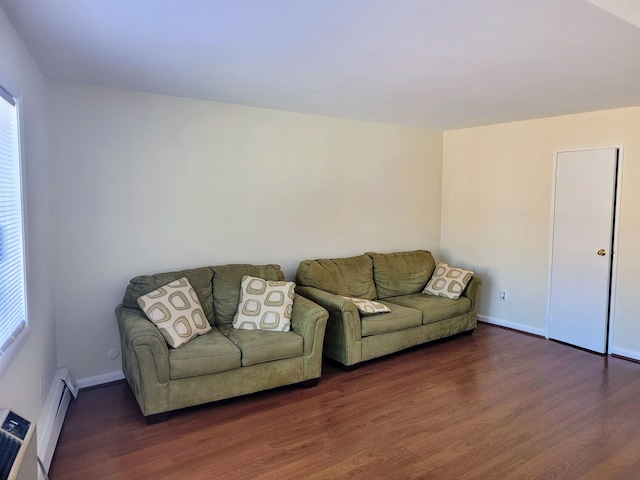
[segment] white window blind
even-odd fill
[[[27,320],[26,316],[24,266],[23,221],[17,109],[15,100],[0,86],[0,358],[6,353],[12,343],[25,328]]]

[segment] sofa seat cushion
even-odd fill
[[[169,366],[171,379],[185,378],[221,372],[241,368],[241,350],[235,345],[214,326],[212,331],[206,334],[198,336],[179,349],[169,349]]]
[[[385,254],[368,253],[373,263],[373,274],[377,292],[377,298],[382,299],[421,292],[434,272],[435,262],[431,252],[424,250],[417,250]]]
[[[437,297],[421,293],[416,294],[387,298],[384,303],[400,305],[422,311],[422,323],[427,324],[437,322],[455,316],[464,314],[469,312],[471,308],[471,302],[469,298],[465,297],[461,297],[455,300],[442,297]]]
[[[361,316],[362,334],[363,337],[376,335],[398,331],[422,325],[422,313],[418,310],[382,301],[381,303],[390,308],[391,312],[372,315]]]
[[[231,326],[221,326],[219,330],[242,351],[242,366],[248,366],[276,360],[284,359],[303,355],[303,337],[292,331],[286,332],[272,332],[260,330],[239,330],[235,329]]]

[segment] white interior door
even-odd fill
[[[615,200],[618,150],[614,148],[561,152],[557,154],[553,233],[549,319],[549,337],[564,342],[601,353],[606,353],[609,309]]]

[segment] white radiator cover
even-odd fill
[[[50,391],[44,408],[39,420],[40,432],[37,449],[43,468],[48,472],[63,424],[69,404],[72,398],[77,396],[78,392],[78,388],[76,383],[66,368],[61,368],[56,371],[55,378]]]
[[[20,448],[9,473],[7,480],[33,480],[38,478],[37,441],[36,424],[30,421],[30,425],[23,439],[18,436],[13,435],[2,428],[3,433],[10,436],[20,444]],[[0,425],[3,425],[7,416],[11,411],[7,409],[0,409]]]

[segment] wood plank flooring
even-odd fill
[[[293,386],[174,412],[166,423],[147,426],[126,383],[122,382],[83,391],[71,404],[50,471],[50,480],[127,479],[384,479],[640,479],[640,364],[617,358],[596,355],[566,345],[481,323],[473,336],[458,337],[369,362],[352,372],[345,372],[326,362],[319,386],[308,389]]]

